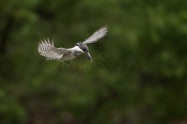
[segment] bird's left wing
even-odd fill
[[[106,26],[105,26],[103,27],[102,27],[98,30],[95,32],[82,43],[86,44],[91,43],[95,43],[96,42],[107,34],[107,30],[108,31]]]
[[[69,53],[67,52],[71,52],[67,49],[63,48],[56,48],[54,45],[53,41],[51,42],[48,40],[43,40],[45,41],[41,41],[38,46],[38,51],[40,55],[45,57],[49,60],[59,60],[63,55],[64,54]]]

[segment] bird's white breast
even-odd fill
[[[74,47],[69,49],[69,50],[78,52],[83,53],[83,51],[77,46]]]
[[[77,46],[76,46],[72,48],[67,49],[70,51],[68,54],[64,54],[62,58],[62,60],[66,60],[65,61],[73,59],[80,55],[80,54],[84,52]]]

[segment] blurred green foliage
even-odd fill
[[[1,0],[0,5],[0,109],[0,123],[3,124],[100,124],[157,124],[161,123],[168,124],[187,124],[187,37],[187,1],[183,0],[159,0],[153,1],[141,0],[96,0],[92,1],[84,0],[58,0],[54,1],[48,0]],[[109,30],[107,36],[94,45],[90,45],[90,49],[94,60],[91,64],[84,55],[75,59],[71,65],[54,61],[47,61],[37,53],[37,48],[38,42],[45,38],[54,39],[56,47],[72,47],[78,42],[82,41],[90,35],[96,30],[107,23]]]

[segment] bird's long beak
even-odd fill
[[[92,62],[92,58],[89,52],[85,52],[85,53],[90,61]]]

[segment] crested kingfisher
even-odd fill
[[[44,40],[39,43],[38,47],[38,51],[40,55],[46,57],[47,60],[58,60],[64,62],[71,63],[71,60],[75,58],[81,54],[84,53],[92,63],[92,57],[90,53],[89,52],[89,47],[88,49],[87,44],[91,43],[95,43],[96,42],[107,34],[107,30],[108,31],[106,26],[104,26],[102,27],[96,31],[89,37],[85,40],[86,41],[76,43],[76,45],[74,47],[70,48],[57,48],[54,46],[54,42],[49,40]]]

